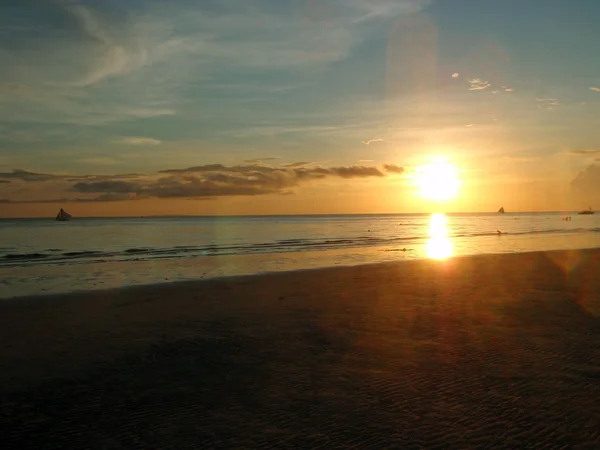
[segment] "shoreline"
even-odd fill
[[[283,276],[290,274],[319,271],[333,271],[351,268],[366,268],[376,266],[391,266],[399,264],[446,264],[455,260],[524,255],[554,255],[559,257],[574,253],[593,254],[597,252],[600,254],[600,247],[525,251],[519,252],[467,254],[454,256],[443,259],[436,259],[425,256],[392,261],[361,262],[354,264],[340,264],[318,267],[312,267],[278,270],[235,275],[223,275],[204,277],[188,280],[178,280],[126,285],[115,287],[76,290],[72,291],[0,297],[0,304],[13,301],[38,301],[36,300],[66,297],[116,293],[122,291],[130,291],[133,295],[137,289],[143,294],[146,290],[167,287],[197,287],[193,285],[221,281],[223,282],[274,276]]]
[[[0,438],[9,448],[259,448],[369,447],[420,448],[522,447],[572,445],[596,449],[599,445],[600,390],[600,249],[468,256],[439,261],[420,260],[284,272],[56,295],[33,296],[0,301]]]

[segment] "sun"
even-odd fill
[[[457,197],[459,189],[461,183],[459,177],[457,168],[453,165],[441,159],[437,159],[432,163],[416,167],[415,173],[413,174],[414,184],[419,194],[423,197],[431,200],[442,201],[450,200]]]

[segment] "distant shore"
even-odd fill
[[[522,448],[530,446],[597,448],[600,444],[600,383],[600,249],[472,256],[439,261],[422,260],[309,270],[12,299],[0,300],[0,440],[6,448],[318,448],[388,448]]]

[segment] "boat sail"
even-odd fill
[[[71,219],[72,217],[72,215],[68,213],[61,208],[59,212],[56,217],[56,221],[67,221]]]
[[[498,213],[505,213],[505,211],[503,207],[501,207],[498,211]]]

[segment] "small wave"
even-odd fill
[[[297,244],[309,241],[306,239],[284,239],[282,240],[277,240],[276,243],[283,244]]]
[[[103,255],[104,253],[105,252],[97,251],[76,251],[74,252],[66,252],[62,254],[62,256],[69,257],[79,257],[94,256]]]
[[[589,229],[583,228],[574,228],[570,229],[552,229],[538,230],[516,231],[501,231],[501,235],[508,234],[515,236],[529,235],[570,233],[593,232],[600,232],[600,228]],[[493,236],[498,235],[498,231],[488,231],[490,232],[472,233],[465,233],[453,234],[448,237],[454,238],[471,237],[478,237]]]
[[[326,240],[323,242],[317,244],[348,244],[356,242],[356,240],[346,239],[340,239],[336,240]]]
[[[3,259],[12,260],[19,260],[36,259],[45,258],[51,255],[49,255],[42,253],[28,253],[26,254],[10,254],[4,255]]]
[[[152,249],[142,248],[132,248],[125,250],[125,253],[130,254],[148,253],[152,251]]]
[[[108,253],[97,251],[74,251],[76,252],[54,253],[46,253],[36,252],[32,253],[10,254],[4,255],[0,261],[1,266],[8,266],[24,264],[28,265],[34,263],[61,263],[76,260],[88,259],[102,257],[110,257],[115,256],[115,253]]]

